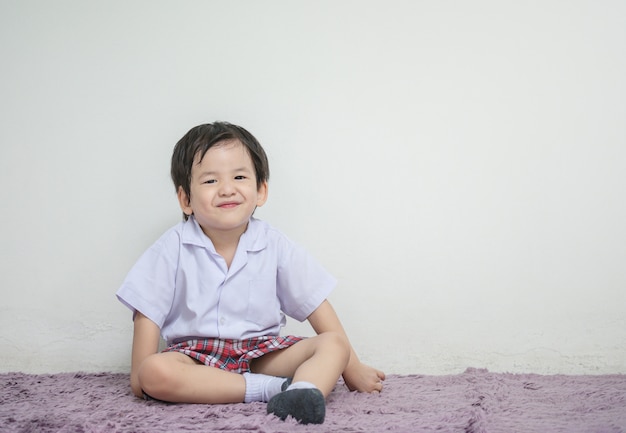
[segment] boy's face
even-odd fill
[[[267,183],[263,182],[257,189],[255,168],[247,150],[237,139],[217,144],[208,150],[200,163],[197,155],[192,168],[189,197],[179,186],[178,197],[181,208],[185,214],[189,215],[193,214],[207,236],[213,239],[217,236],[228,234],[239,236],[246,230],[249,219],[257,206],[262,206],[267,198]]]

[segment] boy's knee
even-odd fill
[[[140,365],[138,373],[138,381],[142,391],[154,398],[162,398],[164,397],[163,393],[169,389],[171,389],[172,384],[171,383],[172,380],[171,369],[166,366],[158,356],[153,355],[145,359]]]
[[[320,335],[325,338],[324,345],[332,345],[335,352],[337,356],[344,358],[347,363],[350,356],[350,344],[346,336],[336,332],[327,332]]]

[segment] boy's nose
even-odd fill
[[[223,196],[226,195],[231,195],[234,193],[235,189],[231,182],[225,181],[227,182],[221,182],[220,185],[219,194]]]

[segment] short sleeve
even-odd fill
[[[172,307],[175,292],[177,267],[180,248],[180,236],[175,230],[169,230],[142,255],[130,271],[116,295],[119,300],[134,312],[138,311],[162,328],[165,321]]]
[[[302,322],[327,298],[336,286],[336,279],[330,274],[302,247],[285,238],[280,241],[277,280],[277,291],[283,312],[293,318]]]

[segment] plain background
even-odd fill
[[[113,295],[140,254],[181,216],[169,175],[169,160],[174,143],[194,125],[223,119],[246,127],[262,142],[271,160],[270,201],[257,213],[310,250],[340,281],[332,300],[362,360],[391,373],[448,374],[473,366],[498,371],[550,373],[626,373],[626,3],[619,1],[290,1],[0,1],[0,197],[2,204],[0,231],[0,370],[29,372],[128,371],[132,331],[131,314]],[[291,322],[286,332],[311,333],[309,326]]]

